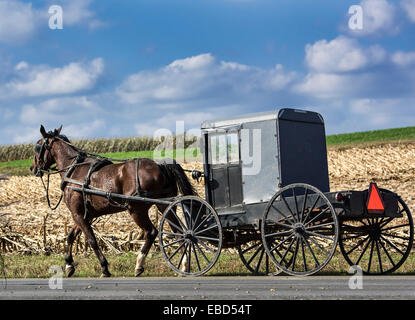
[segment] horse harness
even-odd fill
[[[110,160],[125,162],[126,160],[111,159],[85,152],[77,148],[68,142],[58,137],[50,136],[51,140],[49,144],[48,139],[44,139],[43,144],[36,144],[35,150],[38,155],[38,159],[42,159],[46,150],[51,151],[53,142],[57,139],[73,147],[78,153],[74,160],[70,166],[60,170],[55,170],[52,174],[49,170],[45,170],[36,159],[36,154],[35,157],[35,163],[39,172],[48,174],[47,186],[42,182],[46,190],[49,207],[54,210],[58,207],[62,199],[63,194],[55,207],[51,207],[48,194],[49,184],[49,175],[66,171],[61,183],[60,188],[64,193],[67,183],[82,186],[82,191],[84,206],[84,220],[88,217],[90,202],[88,195],[87,189],[95,187],[90,186],[91,179],[91,175],[95,172],[108,165],[114,163]],[[136,190],[132,196],[147,197],[168,195],[175,191],[175,188],[171,186],[158,191],[150,191],[142,190],[139,177],[140,158],[135,158],[135,166]],[[86,176],[83,182],[70,178],[76,168],[89,164],[89,168]],[[111,198],[111,193],[107,192],[106,196],[111,205],[112,205],[126,209],[128,202],[125,204],[120,204]],[[93,161],[85,161],[88,159],[93,159]],[[164,174],[163,169],[161,174]]]

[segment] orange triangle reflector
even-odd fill
[[[367,207],[368,213],[383,213],[385,209],[384,204],[377,186],[376,183],[370,183],[368,196],[367,203]]]

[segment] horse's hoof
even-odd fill
[[[100,277],[102,278],[106,278],[111,277],[111,273],[108,271],[103,271]]]
[[[111,274],[109,273],[102,273],[100,276],[100,278],[107,278],[111,277]]]
[[[141,275],[144,271],[144,268],[142,267],[140,268],[135,270],[135,277],[137,277]]]
[[[73,275],[75,271],[75,267],[72,265],[66,265],[65,269],[66,275],[68,278],[72,276]]]

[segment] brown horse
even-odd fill
[[[42,124],[40,131],[42,138],[37,143],[33,163],[30,169],[36,176],[40,176],[51,168],[56,162],[56,167],[61,176],[64,200],[73,217],[74,224],[67,238],[66,267],[66,273],[68,277],[72,276],[75,270],[72,254],[72,246],[77,236],[82,230],[88,243],[94,251],[100,263],[102,270],[102,277],[109,277],[108,263],[97,243],[91,224],[93,219],[103,215],[111,214],[127,210],[135,222],[144,232],[145,242],[137,256],[135,271],[135,276],[139,276],[144,270],[145,259],[158,233],[156,228],[149,219],[148,210],[153,204],[149,202],[126,201],[122,204],[114,202],[110,197],[91,195],[68,188],[70,186],[80,186],[70,182],[79,181],[89,187],[99,189],[109,193],[145,196],[149,198],[164,198],[177,196],[178,190],[185,195],[192,195],[196,194],[181,166],[173,161],[169,163],[157,163],[149,158],[133,159],[119,163],[105,162],[95,166],[97,159],[89,156],[71,144],[67,138],[61,134],[62,125],[59,129],[47,132]],[[163,212],[168,205],[157,204],[158,209]],[[171,221],[175,221],[174,216],[170,216]]]

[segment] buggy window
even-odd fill
[[[234,162],[239,162],[239,146],[238,135],[235,131],[235,133],[221,134],[217,134],[211,135],[210,139],[212,164],[224,164]]]

